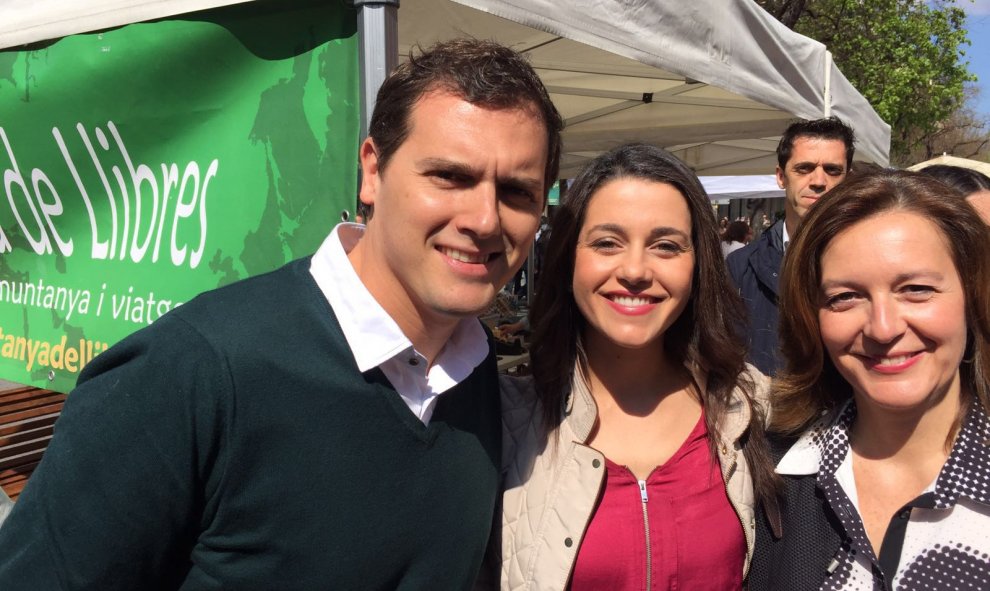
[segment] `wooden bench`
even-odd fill
[[[54,424],[61,412],[66,395],[51,391],[30,387],[22,387],[0,392],[0,485],[11,499],[16,499],[24,487],[30,475],[38,464],[52,436]]]

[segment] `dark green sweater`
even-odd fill
[[[441,396],[429,427],[417,420],[378,369],[360,374],[328,304],[308,272],[308,258],[271,273],[202,295],[100,355],[84,372],[66,404],[47,454],[0,532],[0,587],[3,591],[65,589],[236,589],[465,589],[474,581],[489,535],[497,493],[501,434],[495,360],[491,353],[465,382]]]

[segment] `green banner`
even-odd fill
[[[0,51],[0,169],[4,191],[0,196],[0,378],[62,391],[71,390],[82,367],[107,347],[204,291],[271,269],[314,251],[345,210],[353,210],[356,193],[356,157],[360,111],[355,11],[336,1],[258,2],[63,39],[25,51]]]

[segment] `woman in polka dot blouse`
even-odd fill
[[[782,522],[759,518],[750,590],[990,590],[990,317],[990,234],[977,213],[949,188],[927,177],[903,171],[881,171],[841,184],[812,208],[790,245],[781,278],[781,344],[787,364],[772,387],[772,430],[780,434],[777,472],[784,479]]]

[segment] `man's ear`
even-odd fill
[[[369,207],[373,207],[377,196],[381,179],[377,149],[372,139],[368,137],[362,143],[359,150],[359,160],[362,174],[359,195],[361,203]]]
[[[779,165],[776,168],[776,178],[779,189],[785,189],[785,180],[783,172]]]

